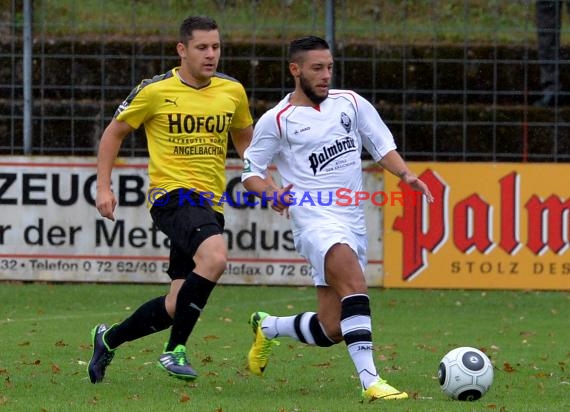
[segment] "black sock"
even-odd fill
[[[336,344],[326,334],[319,321],[316,313],[312,312],[304,312],[297,315],[294,320],[294,327],[298,340],[303,343],[312,344],[321,347],[328,347]]]
[[[172,319],[167,312],[165,304],[165,296],[161,296],[147,302],[142,305],[128,318],[119,324],[111,328],[105,335],[105,341],[112,350],[125,342],[134,340],[168,328],[172,325]]]
[[[165,350],[168,351],[173,351],[177,345],[185,345],[200,315],[202,310],[205,306],[209,296],[216,284],[216,283],[194,273],[191,273],[186,279],[179,291],[177,298],[175,315],[170,337]]]

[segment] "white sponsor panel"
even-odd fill
[[[146,159],[120,159],[113,173],[112,183],[118,202],[114,222],[101,218],[95,207],[96,166],[93,158],[31,157],[0,157],[0,280],[80,281],[161,283],[170,281],[166,271],[168,267],[169,241],[152,223],[148,210],[146,197],[147,181]],[[312,285],[309,265],[295,250],[288,220],[254,198],[247,196],[240,181],[241,160],[231,159],[227,161],[227,188],[225,209],[226,233],[230,257],[226,272],[219,283],[228,284]],[[369,263],[366,273],[370,286],[380,285],[382,280],[382,209],[366,200],[365,204],[368,226],[369,248]],[[367,163],[364,175],[365,190],[372,192],[383,190],[382,173]]]

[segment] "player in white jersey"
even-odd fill
[[[414,190],[422,193],[429,203],[433,198],[427,186],[414,175],[397,152],[393,136],[372,105],[353,91],[329,89],[332,76],[333,59],[327,42],[321,38],[310,36],[291,41],[289,52],[289,69],[295,80],[295,90],[260,118],[254,129],[254,138],[245,153],[242,180],[246,189],[271,200],[273,209],[290,215],[296,248],[312,265],[313,279],[317,289],[318,310],[285,317],[272,316],[262,311],[251,314],[250,321],[254,334],[254,341],[248,355],[248,366],[253,373],[261,375],[267,366],[269,354],[278,336],[288,336],[305,343],[325,347],[344,341],[360,378],[363,400],[390,399],[406,399],[408,395],[390,385],[380,377],[374,363],[369,299],[364,273],[367,243],[363,207],[355,202],[339,202],[338,193],[353,193],[362,190],[361,152],[364,147],[382,167],[399,177]],[[267,182],[269,164],[275,164],[282,178],[282,188]]]

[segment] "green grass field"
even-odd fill
[[[195,383],[190,384],[168,377],[154,364],[168,335],[163,332],[120,347],[103,384],[91,385],[86,374],[86,366],[91,354],[89,331],[95,323],[120,321],[142,302],[163,293],[165,285],[51,284],[0,283],[0,411],[273,411],[279,412],[380,410],[405,411],[560,411],[570,408],[570,292],[467,291],[447,290],[371,290],[377,368],[393,385],[408,391],[412,398],[404,401],[380,401],[370,404],[359,404],[359,384],[343,344],[325,349],[305,346],[290,339],[283,339],[277,348],[263,379],[252,375],[245,369],[245,359],[252,337],[246,321],[251,311],[262,309],[277,314],[290,314],[314,309],[314,292],[312,288],[247,286],[219,286],[215,291],[189,342],[189,356],[201,375]],[[468,403],[448,400],[441,392],[436,377],[439,359],[455,346],[474,346],[486,351],[495,366],[495,379],[491,390],[479,401]]]

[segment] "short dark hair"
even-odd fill
[[[330,50],[329,45],[326,40],[316,36],[308,36],[300,38],[291,41],[289,48],[289,61],[292,62],[298,61],[299,55],[305,52],[312,50]]]
[[[182,22],[180,28],[179,32],[180,42],[185,43],[193,38],[193,30],[203,30],[205,31],[218,30],[218,26],[216,22],[213,18],[206,16],[189,16]]]

